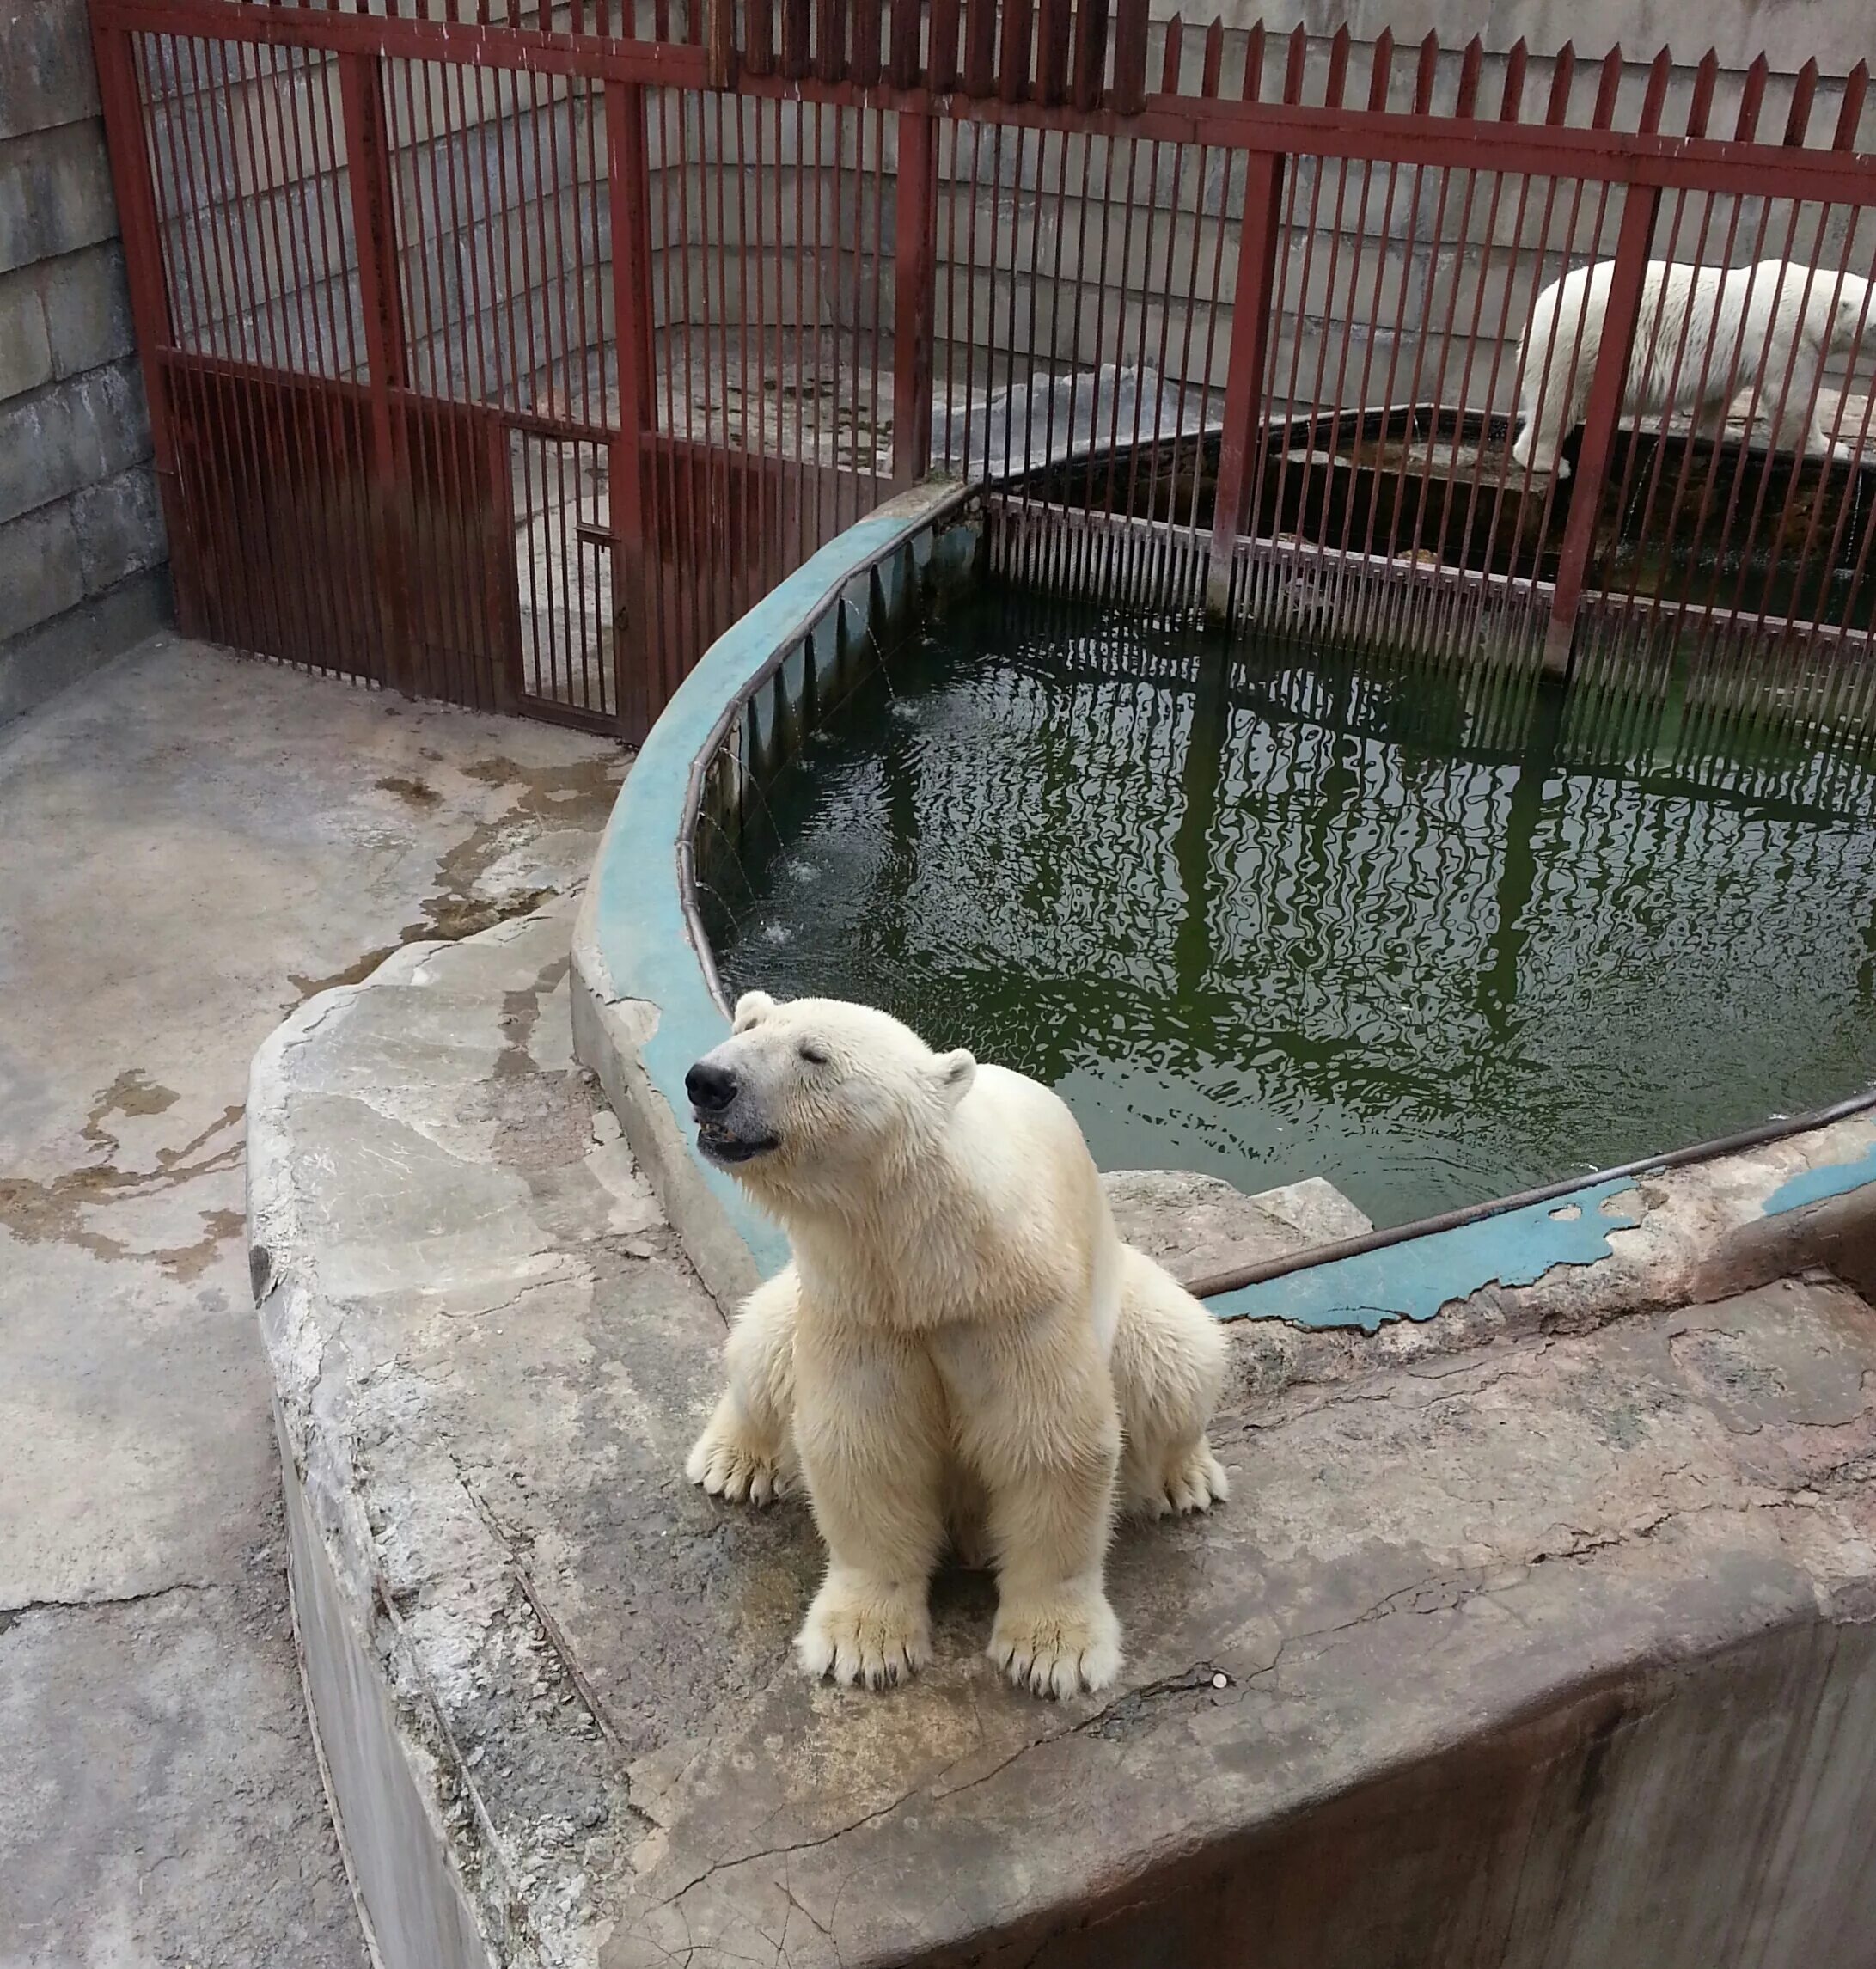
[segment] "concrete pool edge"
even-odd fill
[[[786,1240],[749,1205],[734,1183],[695,1154],[681,1084],[687,1067],[723,1036],[725,1014],[692,902],[691,860],[700,798],[739,792],[750,768],[813,690],[850,670],[874,633],[889,630],[917,590],[965,574],[976,560],[977,535],[967,513],[976,494],[954,479],[933,478],[895,497],[825,546],[713,644],[675,694],[641,747],[608,823],[574,932],[572,955],[575,1055],[598,1076],[629,1143],[705,1284],[721,1305],[731,1303],[786,1261]]]
[[[845,690],[916,594],[976,566],[981,543],[975,491],[939,477],[901,493],[831,541],[713,644],[659,718],[626,779],[604,834],[573,937],[575,1054],[598,1078],[690,1259],[718,1304],[728,1306],[785,1262],[786,1243],[728,1177],[698,1158],[686,1122],[683,1072],[722,1035],[726,1012],[696,907],[696,857],[707,823],[726,840],[737,829],[748,791],[799,734],[828,686]],[[1591,1174],[1572,1192],[1355,1256],[1338,1257],[1207,1299],[1220,1319],[1368,1336],[1487,1299],[1500,1307],[1567,1299],[1574,1317],[1603,1318],[1690,1290],[1696,1278],[1769,1276],[1754,1250],[1775,1249],[1786,1267],[1822,1262],[1807,1254],[1820,1238],[1837,1250],[1862,1246],[1864,1220],[1876,1227],[1876,1117],[1836,1121],[1705,1163],[1633,1177]]]

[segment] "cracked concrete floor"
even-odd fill
[[[275,1449],[242,1243],[242,1104],[251,1053],[309,991],[364,973],[401,940],[468,933],[582,877],[624,767],[618,748],[549,727],[416,705],[162,636],[0,733],[0,1966],[354,1969],[365,1956],[314,1767],[287,1617]]]

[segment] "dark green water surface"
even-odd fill
[[[1876,1080],[1876,781],[1861,759],[1673,707],[1647,712],[1387,663],[1246,646],[1113,612],[987,588],[934,623],[839,712],[768,793],[767,817],[704,898],[723,974],[731,988],[852,997],[887,1007],[943,1049],[960,1044],[1053,1084],[1072,1104],[1103,1167],[1170,1166],[1217,1172],[1250,1191],[1320,1173],[1385,1224],[1568,1176],[1830,1102]]]

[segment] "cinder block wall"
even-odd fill
[[[0,722],[12,717],[125,649],[168,618],[166,554],[83,0],[15,0],[0,7]]]

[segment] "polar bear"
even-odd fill
[[[1770,424],[1772,449],[1851,456],[1850,447],[1834,443],[1819,421],[1816,385],[1826,360],[1854,354],[1872,307],[1870,280],[1769,260],[1732,269],[1659,261],[1647,262],[1620,417],[1630,425],[1665,413],[1690,418],[1696,433],[1718,437],[1737,393],[1757,387],[1757,413]],[[1604,261],[1566,274],[1537,293],[1520,351],[1519,432],[1511,451],[1515,464],[1567,478],[1571,467],[1558,454],[1566,433],[1583,422],[1602,338],[1615,262]]]
[[[790,1235],[793,1263],[750,1295],[727,1345],[728,1387],[688,1458],[687,1476],[712,1493],[762,1504],[803,1479],[829,1562],[795,1647],[809,1673],[880,1687],[915,1670],[929,1658],[928,1583],[948,1540],[962,1560],[994,1567],[1000,1595],[989,1654],[1017,1685],[1056,1697],[1110,1685],[1121,1666],[1121,1631],[1104,1591],[1104,1562],[1116,1504],[1150,1515],[1206,1509],[1228,1489],[1206,1434],[1225,1373],[1225,1340],[1218,1323],[1158,1265],[1121,1241],[1079,1125],[1052,1091],[961,1050],[938,1055],[897,1019],[864,1006],[747,994],[736,1005],[731,1037],[692,1067],[687,1079],[702,1153],[734,1176]]]

